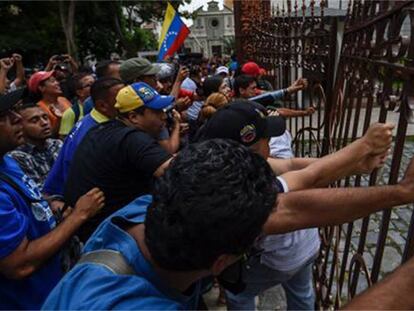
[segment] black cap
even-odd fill
[[[274,116],[266,116],[267,113],[265,108],[259,104],[248,100],[236,100],[231,104],[217,111],[200,131],[197,136],[199,140],[204,140],[216,138],[227,138],[237,141],[246,146],[250,146],[263,138],[268,138],[282,135],[286,129],[285,121],[282,117]]]
[[[5,112],[9,110],[14,106],[20,102],[23,98],[26,91],[26,88],[20,88],[20,89],[8,93],[8,94],[0,96],[0,113]]]

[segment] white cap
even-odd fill
[[[225,73],[227,76],[229,73],[229,69],[225,66],[221,66],[217,68],[215,74],[217,75],[223,73]]]

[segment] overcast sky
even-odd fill
[[[184,5],[179,8],[179,12],[186,10],[190,12],[192,12],[197,9],[201,6],[204,5],[205,9],[207,8],[207,3],[212,0],[191,0],[193,1],[189,4]],[[342,9],[346,10],[349,0],[329,0],[329,7],[332,8],[337,8],[342,7]],[[271,0],[272,5],[278,5],[281,7],[283,2],[286,6],[286,0]],[[187,26],[191,26],[192,24],[192,20],[183,19]],[[219,8],[222,9],[224,0],[214,0],[219,3]],[[316,0],[315,2],[316,6],[319,6],[320,0]],[[311,0],[305,0],[306,5],[309,5]],[[302,1],[298,0],[298,3],[302,4]],[[235,0],[233,1],[237,1],[239,0]],[[292,3],[294,2],[293,0]]]
[[[207,9],[207,3],[211,1],[209,0],[191,0],[193,1],[189,4],[185,4],[187,5],[180,6],[179,11],[184,11],[186,10],[190,12],[190,13],[196,10],[201,6],[204,5],[205,9]],[[183,21],[188,25],[186,26],[190,26],[192,25],[192,21],[191,19],[189,20],[183,18]],[[215,1],[219,3],[219,8],[222,9],[223,5],[223,0],[217,0]]]

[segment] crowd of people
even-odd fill
[[[320,246],[317,227],[348,222],[380,210],[414,201],[414,164],[410,164],[403,180],[396,185],[359,188],[324,188],[333,182],[346,176],[367,173],[384,164],[391,144],[393,124],[373,124],[362,137],[340,150],[321,158],[297,158],[292,151],[292,137],[285,125],[286,118],[310,116],[316,111],[312,106],[297,110],[285,108],[282,102],[293,99],[292,94],[306,90],[309,81],[301,77],[283,89],[275,90],[266,78],[266,70],[251,61],[239,65],[235,58],[227,60],[190,57],[157,63],[138,57],[121,61],[103,60],[92,67],[81,66],[69,55],[53,55],[45,67],[26,77],[21,55],[13,54],[0,60],[0,249],[0,309],[74,309],[201,309],[205,307],[201,296],[215,284],[220,286],[219,302],[226,303],[228,310],[255,310],[255,296],[278,284],[285,288],[288,310],[307,310],[315,308],[312,267]],[[396,298],[414,286],[406,274],[414,268],[414,262],[410,261],[387,280],[350,302],[348,308],[410,308],[413,302]],[[390,280],[405,289],[396,292]]]

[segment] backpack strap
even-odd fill
[[[106,249],[102,249],[104,250],[99,250],[93,251],[83,254],[77,264],[77,265],[82,264],[90,263],[102,266],[109,270],[115,274],[122,275],[136,275],[135,271],[126,261],[124,257],[120,252],[112,250]]]
[[[80,103],[78,99],[76,98],[75,98],[72,104],[72,111],[73,111],[75,116],[74,123],[75,124],[79,121],[80,115]]]

